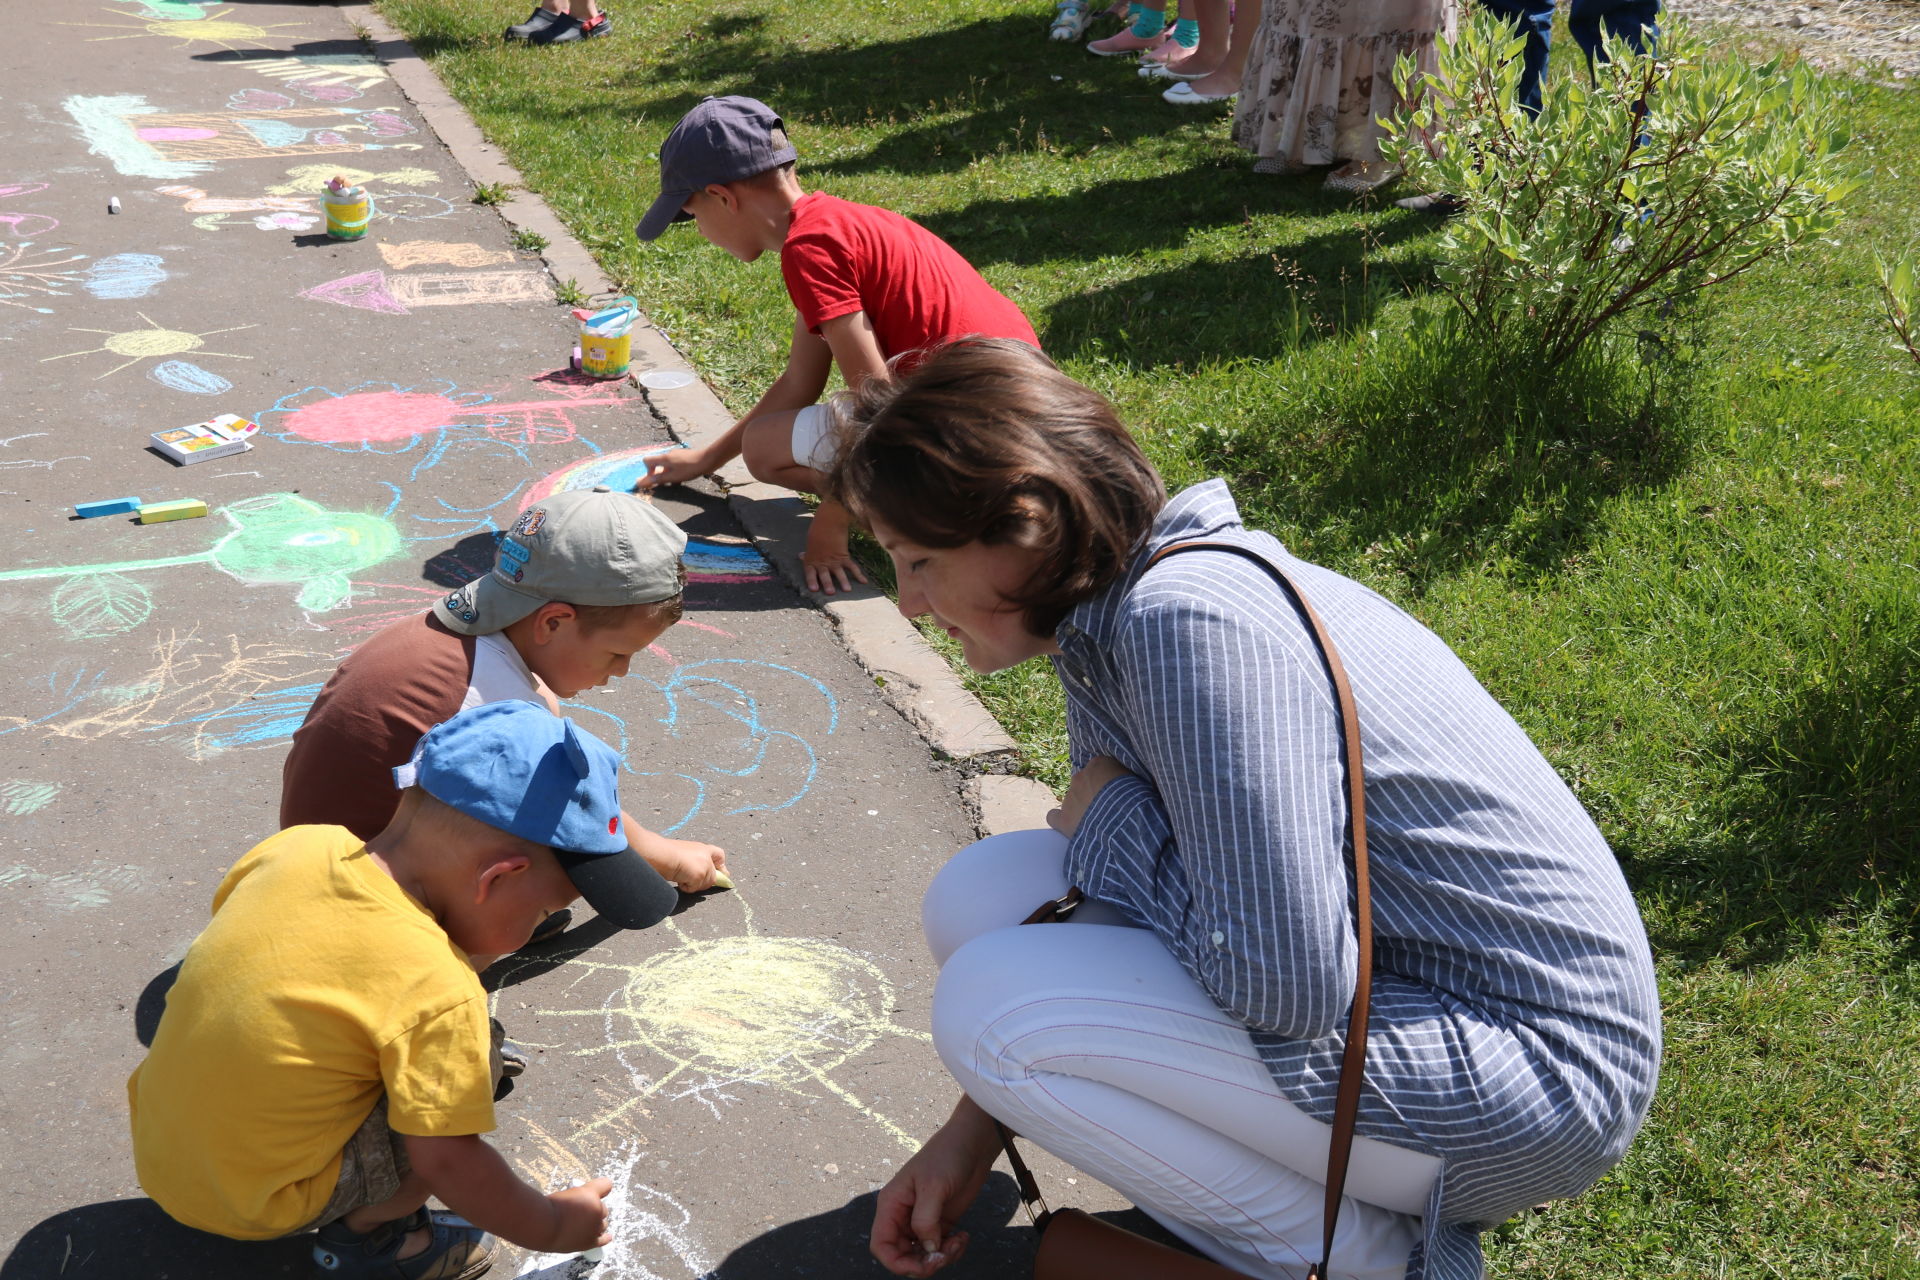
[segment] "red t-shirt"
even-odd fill
[[[867,313],[883,357],[890,359],[966,335],[1017,339],[1039,348],[1037,334],[1017,305],[986,282],[960,254],[934,234],[898,213],[813,191],[795,203],[780,263],[790,298],[807,329],[817,334],[824,322],[859,311]]]

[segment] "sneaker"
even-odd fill
[[[1436,217],[1443,218],[1455,216],[1464,210],[1465,203],[1450,193],[1441,192],[1417,195],[1398,199],[1394,202],[1396,207],[1416,212],[1423,212]]]
[[[504,38],[510,40],[529,40],[555,23],[562,15],[542,7],[536,7],[526,21],[505,29]]]
[[[563,907],[549,915],[533,932],[526,943],[519,950],[524,951],[538,946],[560,935],[570,927],[573,918],[571,909]]]
[[[315,1280],[475,1280],[491,1268],[496,1242],[492,1236],[451,1213],[428,1213],[424,1208],[404,1218],[381,1225],[366,1233],[354,1233],[338,1220],[318,1230],[313,1247]],[[402,1259],[398,1255],[410,1232],[421,1229],[429,1231],[428,1245],[418,1253]]]
[[[611,33],[611,16],[603,10],[590,25],[582,23],[570,15],[565,15],[542,33],[532,38],[532,42],[540,44],[572,43],[604,36]]]

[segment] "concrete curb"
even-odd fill
[[[737,517],[762,553],[800,593],[823,609],[850,655],[873,677],[883,697],[913,725],[934,751],[971,775],[963,792],[984,834],[1042,825],[1055,800],[1046,787],[1030,779],[1003,776],[1018,751],[1014,741],[883,593],[866,587],[830,598],[806,591],[800,562],[809,508],[795,492],[754,480],[737,459],[717,474]],[[535,232],[549,243],[541,255],[556,281],[572,280],[590,296],[614,291],[594,258],[490,142],[408,41],[369,4],[348,4],[341,9],[348,21],[366,32],[373,54],[475,185],[499,183],[516,189],[514,200],[494,208],[511,227]],[[640,386],[645,399],[679,442],[697,446],[730,429],[735,418],[697,375],[688,385],[667,390]],[[634,329],[633,362],[637,374],[668,370],[693,372],[689,363],[650,321]]]

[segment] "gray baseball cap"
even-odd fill
[[[798,154],[790,143],[782,119],[765,104],[753,98],[731,95],[707,98],[683,116],[668,135],[660,150],[661,191],[635,230],[640,241],[653,241],[674,222],[688,220],[683,208],[694,193],[711,184],[724,184],[749,178],[796,159]]]
[[[549,602],[560,601],[578,605],[611,606],[660,602],[681,591],[681,558],[687,535],[645,497],[599,485],[595,489],[558,492],[528,508],[500,539],[495,567],[490,573],[459,588],[434,605],[433,612],[444,625],[462,635],[482,635],[500,631]]]

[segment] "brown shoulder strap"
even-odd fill
[[[1195,550],[1216,550],[1251,559],[1277,581],[1305,618],[1320,650],[1336,696],[1342,724],[1349,803],[1349,824],[1356,890],[1357,978],[1337,1093],[1327,1175],[1321,1260],[1309,1270],[1308,1280],[1326,1280],[1353,1137],[1365,1065],[1372,972],[1373,947],[1363,767],[1358,713],[1343,665],[1321,619],[1299,587],[1286,572],[1250,548],[1221,542],[1195,541],[1170,545],[1152,556],[1148,569],[1170,555]]]

